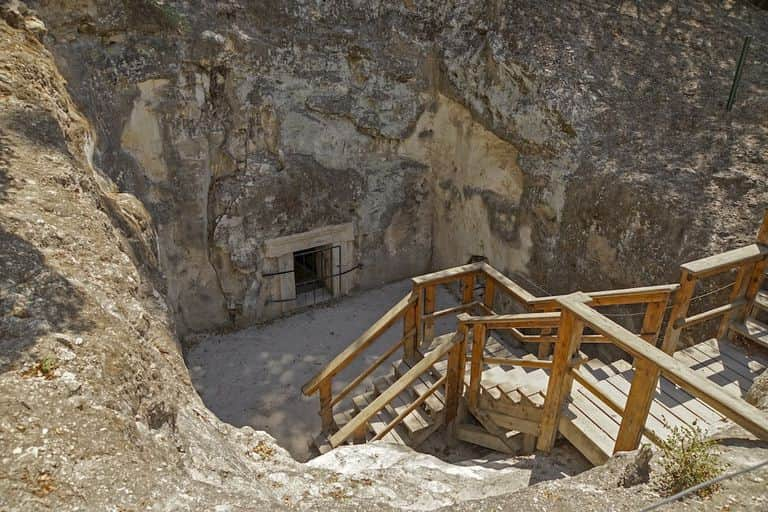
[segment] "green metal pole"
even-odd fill
[[[727,111],[731,111],[735,100],[736,94],[741,77],[746,57],[752,38],[751,36],[746,36],[743,45],[733,81],[726,107]]]

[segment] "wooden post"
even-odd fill
[[[483,365],[483,357],[486,335],[486,325],[478,323],[473,325],[473,333],[472,350],[470,372],[470,383],[468,393],[468,402],[470,410],[474,410],[477,406],[479,398],[480,382],[482,377]]]
[[[683,327],[676,327],[675,325],[678,319],[683,319],[686,317],[692,296],[694,292],[697,279],[690,275],[688,271],[683,269],[681,272],[680,283],[680,288],[674,293],[673,306],[668,322],[664,338],[660,349],[671,355],[676,351],[679,338]]]
[[[539,343],[538,350],[538,359],[547,359],[551,355],[552,351],[552,343],[547,342]],[[549,335],[553,332],[551,328],[545,328],[540,331],[541,336]]]
[[[639,445],[653,399],[660,374],[659,368],[645,358],[634,358],[635,372],[628,395],[618,435],[614,448],[614,452],[635,450]],[[659,301],[647,305],[640,336],[654,347],[662,324],[667,301]]]
[[[462,278],[462,303],[467,304],[473,301],[474,294],[475,278],[475,274],[468,274]]]
[[[419,306],[420,301],[418,299],[417,302],[409,306],[406,310],[403,317],[403,336],[404,342],[403,346],[404,354],[404,358],[408,361],[414,361],[416,357],[417,347]]]
[[[449,352],[446,385],[446,402],[445,423],[449,426],[457,416],[463,383],[465,353],[466,347],[466,329],[464,332],[457,333],[457,336],[462,336],[462,340],[455,345]]]
[[[333,413],[331,404],[332,398],[332,378],[327,378],[320,383],[318,390],[319,394],[320,408],[321,424],[323,432],[329,433],[334,432],[337,428],[336,424],[333,418]]]
[[[756,242],[763,245],[768,245],[768,208],[766,208],[761,226],[758,231]]]
[[[570,393],[573,378],[570,373],[570,361],[579,348],[584,327],[584,323],[565,307],[561,313],[561,319],[559,328],[558,341],[554,349],[553,365],[549,379],[545,401],[540,424],[540,430],[537,442],[537,449],[546,452],[551,451],[556,438],[561,411],[566,398]]]
[[[734,315],[733,322],[744,322],[747,316],[751,314],[753,304],[757,294],[760,290],[764,276],[765,271],[768,264],[768,260],[764,259],[754,264],[751,270],[743,296],[747,301],[746,307]]]
[[[745,297],[750,278],[756,264],[745,264],[740,266],[729,298],[729,304],[740,298]],[[716,338],[720,339],[729,335],[729,329],[734,316],[732,312],[726,312],[723,316],[719,325]],[[748,306],[744,307],[745,314]]]
[[[436,285],[430,285],[424,288],[424,298],[423,315],[434,313],[436,309]],[[435,322],[434,318],[424,319],[422,339],[420,343],[424,346],[429,345],[434,338]]]
[[[488,309],[491,310],[493,309],[495,297],[495,283],[490,277],[486,276],[485,279],[485,287],[483,299],[483,302]]]

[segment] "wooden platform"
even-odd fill
[[[582,384],[575,382],[559,425],[559,431],[593,464],[602,464],[611,456],[621,422],[621,416],[596,397]],[[710,380],[735,397],[743,397],[756,377],[768,366],[768,357],[755,351],[748,353],[734,342],[711,339],[679,351],[673,356],[688,367]],[[481,410],[485,411],[503,427],[531,427],[514,419],[523,419],[512,408],[523,399],[533,409],[542,406],[546,395],[548,371],[543,369],[503,368],[496,365],[488,365],[484,368],[481,384]],[[672,427],[686,425],[697,425],[709,433],[730,424],[724,416],[666,379],[660,378],[646,425],[651,434],[643,438],[643,442],[650,443],[667,437]],[[582,367],[597,383],[601,391],[622,406],[625,404],[634,374],[632,364],[624,359],[608,363],[591,358]],[[519,345],[503,342],[490,337],[486,346],[486,356],[493,357],[534,358]],[[538,418],[529,415],[528,420],[535,422]]]

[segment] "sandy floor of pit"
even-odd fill
[[[300,387],[409,291],[411,283],[407,280],[357,294],[330,305],[316,307],[274,322],[233,333],[202,338],[188,351],[187,361],[194,384],[207,406],[223,420],[237,426],[249,425],[255,429],[267,431],[298,460],[306,460],[313,455],[310,445],[311,440],[320,430],[317,396],[309,398],[302,395]],[[521,483],[552,479],[577,473],[589,467],[587,461],[567,443],[557,447],[551,456],[509,457],[465,443],[447,443],[438,432],[422,447],[423,451],[455,464],[519,471]],[[397,324],[334,381],[334,391],[340,390],[366,367],[401,334],[401,324]],[[437,289],[437,308],[449,307],[458,303],[446,289]],[[449,316],[439,319],[436,327],[437,335],[455,330],[455,318]]]

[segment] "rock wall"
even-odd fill
[[[95,160],[123,190],[137,195],[150,212],[158,234],[158,256],[167,282],[167,295],[182,333],[262,320],[271,296],[262,249],[266,240],[347,221],[355,224],[356,283],[364,287],[464,262],[472,255],[483,255],[503,271],[524,274],[550,292],[629,286],[676,280],[678,263],[750,240],[768,194],[764,178],[768,158],[763,116],[768,100],[764,53],[753,53],[733,112],[724,109],[743,35],[768,32],[765,13],[745,1],[717,2],[555,2],[543,9],[538,1],[412,2],[199,2],[43,0],[32,2],[50,26],[45,42],[51,48],[76,100],[98,133]]]

